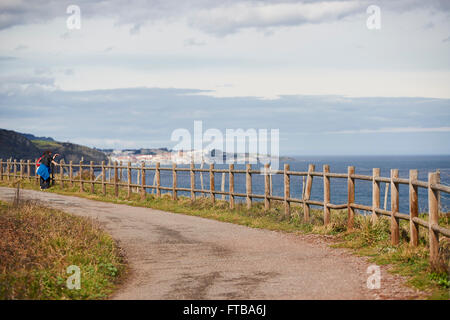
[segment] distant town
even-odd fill
[[[110,160],[119,162],[137,164],[143,162],[147,164],[153,163],[170,164],[174,163],[179,164],[189,164],[193,159],[196,163],[200,162],[209,163],[225,163],[227,160],[234,159],[234,162],[241,163],[263,163],[270,162],[273,157],[264,155],[245,153],[225,153],[220,150],[170,150],[166,148],[160,148],[156,149],[126,149],[122,150],[104,149],[98,149],[106,154]],[[283,156],[283,159],[287,160],[289,159]]]

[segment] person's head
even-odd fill
[[[43,155],[50,155],[53,153],[49,150],[46,150]]]

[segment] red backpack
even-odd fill
[[[38,167],[39,169],[40,163],[40,162],[43,156],[42,156],[38,158],[35,165],[37,170]]]

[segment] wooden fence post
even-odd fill
[[[60,185],[61,189],[64,189],[64,161],[62,158],[60,161]]]
[[[27,161],[27,176],[29,181],[31,181],[31,162],[29,158]]]
[[[376,211],[380,206],[380,182],[375,180],[380,176],[380,169],[378,168],[373,168],[372,183],[372,222],[374,223],[377,221],[378,217]]]
[[[84,191],[83,184],[82,172],[83,170],[82,168],[83,162],[84,161],[80,160],[79,165],[79,176],[80,188],[80,192],[83,192]]]
[[[315,169],[315,165],[313,164],[309,164],[308,169],[308,173],[306,183],[305,192],[303,200],[305,201],[310,200],[311,192],[312,187],[313,177],[310,173],[314,171]],[[305,222],[309,222],[310,218],[310,205],[305,202],[303,203],[304,215],[304,220]]]
[[[159,199],[161,197],[160,180],[160,164],[158,161],[156,164],[155,174],[156,180],[156,195]]]
[[[3,181],[3,162],[1,158],[0,161],[0,180]]]
[[[118,178],[118,162],[116,161],[114,161],[114,193],[115,197],[118,197],[119,193]]]
[[[173,200],[177,200],[177,173],[176,168],[177,170],[177,165],[178,164],[174,163],[172,165],[172,179],[173,177],[172,196]]]
[[[21,180],[23,177],[24,163],[23,159],[20,159],[19,166],[20,170],[19,177]]]
[[[385,190],[384,205],[384,210],[388,209],[387,208],[387,203],[389,191],[389,187],[390,185],[391,184],[387,183],[385,185]]]
[[[429,218],[429,232],[430,254],[430,264],[433,266],[438,262],[439,258],[439,232],[433,230],[432,227],[438,225],[439,211],[439,191],[433,190],[431,186],[440,183],[438,173],[428,173],[428,196]]]
[[[347,228],[348,230],[352,230],[354,225],[354,209],[351,204],[354,204],[355,198],[355,181],[352,177],[355,171],[355,169],[353,166],[349,166],[348,169],[348,202],[347,206],[348,212],[348,217]]]
[[[270,209],[270,201],[269,197],[270,193],[270,178],[269,165],[267,162],[264,166],[264,207],[266,211]]]
[[[412,184],[418,179],[418,170],[410,170],[409,175],[409,202],[410,216],[409,214],[410,220],[410,244],[413,246],[418,246],[418,235],[419,229],[417,224],[413,220],[414,217],[418,217],[418,187]]]
[[[6,176],[8,182],[10,179],[10,161],[11,160],[7,159],[6,170]]]
[[[119,163],[119,180],[120,182],[123,181],[123,168],[122,170],[123,163],[121,160]]]
[[[222,200],[226,200],[226,195],[224,194],[225,190],[225,185],[226,173],[224,172],[222,173],[221,186],[221,191],[223,192],[222,196]]]
[[[95,193],[95,177],[93,163],[94,165],[93,161],[90,161],[90,168],[89,173],[91,185],[90,191],[91,193]]]
[[[251,168],[251,164],[246,164],[246,201],[247,209],[250,209],[252,205],[252,200],[251,196],[252,192],[252,183]]]
[[[200,178],[201,190],[202,192],[200,193],[200,197],[204,197],[206,195],[203,192],[204,188],[203,177],[203,172],[201,171],[200,170],[199,174]],[[204,166],[205,163],[203,159],[202,160],[200,167],[201,170],[205,167]]]
[[[235,208],[234,193],[234,164],[229,164],[229,199],[230,209],[234,209]]]
[[[138,184],[139,186],[140,182],[140,169],[137,169],[137,175],[136,184]],[[138,193],[139,191],[139,187],[136,187],[135,192]]]
[[[112,164],[110,158],[108,161],[108,182],[111,183],[112,181],[111,176]]]
[[[145,200],[146,198],[146,187],[145,189],[146,181],[145,166],[145,162],[142,162],[141,165],[141,200]]]
[[[214,168],[214,163],[211,163],[210,166],[210,170],[209,174],[210,180],[210,196],[211,202],[214,206],[215,200],[215,185]]]
[[[330,222],[330,210],[328,206],[328,204],[330,201],[330,178],[326,175],[328,174],[330,170],[329,165],[323,165],[323,169],[324,197],[324,209],[323,207],[324,213],[324,225],[328,225]]]
[[[290,169],[290,168],[289,164],[284,164],[284,211],[285,217],[290,217],[290,203],[288,199],[290,198],[290,177],[288,173],[288,172]]]
[[[127,166],[127,198],[129,199],[131,196],[131,188],[132,178],[131,167],[131,163],[132,162],[128,161]]]
[[[13,166],[13,179],[16,179],[17,173],[17,161],[18,160],[14,159]]]
[[[399,230],[399,218],[395,217],[395,214],[399,212],[399,184],[393,180],[399,177],[398,169],[391,169],[391,244],[396,246],[399,242],[399,237],[400,233]]]
[[[73,161],[69,161],[69,183],[70,187],[73,187]]]
[[[37,173],[38,168],[36,164],[37,164],[37,159],[35,159],[34,162],[34,172],[35,182],[38,186],[39,184],[40,178],[38,174]]]
[[[190,179],[191,197],[191,201],[194,202],[195,200],[195,190],[194,192],[195,186],[195,178],[194,163],[195,162],[191,161],[190,166]]]
[[[102,168],[101,167],[102,173],[102,191],[103,195],[106,195],[106,174],[105,165],[105,161],[103,160],[101,164]]]

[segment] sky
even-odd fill
[[[101,148],[173,147],[172,132],[183,127],[193,133],[194,121],[202,121],[204,130],[215,127],[225,133],[226,129],[279,129],[281,155],[335,155],[450,154],[450,1],[441,0],[317,1],[308,0],[252,1],[230,0],[150,1],[138,0],[71,1],[51,0],[1,0],[0,5],[0,128],[13,130]],[[80,29],[69,28],[75,12],[66,9],[75,4],[80,10]],[[374,17],[371,5],[379,8],[379,28],[371,28]]]

